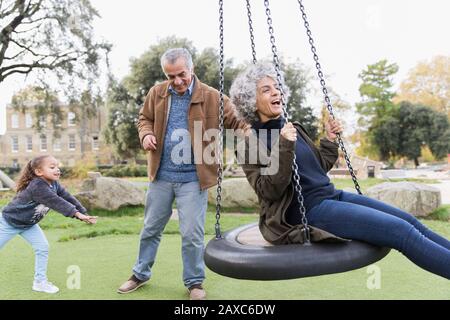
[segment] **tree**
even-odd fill
[[[348,129],[349,119],[350,118],[345,115],[352,110],[352,106],[347,102],[342,99],[332,88],[328,87],[328,95],[332,104],[333,110],[337,119],[342,123],[343,127]],[[330,119],[330,115],[326,104],[324,103],[321,108],[321,111],[319,121],[319,134],[322,136],[326,134],[325,126],[329,119]]]
[[[373,134],[375,143],[380,151],[384,160],[394,156],[404,156],[414,160],[416,166],[419,166],[419,159],[423,147],[428,146],[435,157],[439,159],[444,157],[450,150],[450,124],[445,114],[437,112],[427,107],[420,105],[414,105],[408,102],[402,102],[399,107],[394,110],[390,116],[384,117]]]
[[[86,146],[90,143],[88,140],[88,120],[91,119],[97,115],[101,105],[103,104],[103,100],[100,95],[94,95],[88,90],[82,92],[80,99],[72,98],[69,102],[69,110],[75,114],[75,121],[79,124],[79,128],[78,133],[81,141],[80,146],[80,150],[83,159],[85,156]]]
[[[363,81],[359,88],[359,91],[363,101],[356,105],[358,113],[360,114],[362,118],[360,123],[363,125],[368,125],[369,129],[377,126],[377,122],[392,110],[393,106],[392,99],[395,93],[391,90],[393,86],[392,77],[398,71],[398,67],[395,63],[391,64],[388,64],[387,60],[382,60],[374,64],[367,66],[367,69],[362,71],[359,75],[359,78]]]
[[[0,85],[7,78],[12,76],[33,74],[39,84],[18,93],[11,103],[18,109],[24,111],[19,103],[32,103],[36,105],[36,121],[34,126],[39,132],[41,128],[39,117],[50,116],[54,132],[57,136],[60,129],[56,125],[62,116],[60,109],[60,103],[70,103],[74,106],[82,106],[71,102],[85,99],[87,91],[90,96],[98,96],[98,88],[94,88],[101,72],[101,62],[111,49],[111,45],[106,42],[98,42],[94,40],[92,23],[95,17],[100,16],[88,0],[0,0]],[[88,112],[82,108],[78,113],[84,116],[96,113]],[[62,96],[67,99],[63,102],[54,103]]]
[[[81,144],[81,153],[83,158],[85,154],[86,145],[91,143],[87,141],[88,133],[88,120],[96,116],[98,110],[103,103],[103,101],[99,95],[94,96],[91,92],[87,90],[83,92],[80,99],[71,98],[65,106],[58,98],[57,93],[47,87],[33,86],[28,86],[15,94],[12,98],[11,104],[14,109],[20,112],[33,114],[35,121],[33,127],[37,132],[41,132],[46,129],[47,117],[50,117],[51,129],[54,137],[59,138],[63,129],[62,122],[67,116],[65,110],[72,111],[75,115],[74,121],[79,124],[79,133]]]
[[[398,67],[395,63],[389,64],[387,60],[381,60],[374,64],[370,65],[358,75],[362,82],[359,88],[359,91],[362,98],[362,102],[356,104],[356,109],[360,116],[358,122],[361,129],[360,136],[365,141],[364,148],[359,148],[360,152],[364,150],[377,158],[381,151],[376,149],[378,145],[374,140],[374,132],[377,131],[384,118],[390,116],[394,109],[394,105],[392,99],[395,94],[392,90],[393,85],[392,78],[394,74],[398,71]]]
[[[111,82],[108,94],[108,125],[103,132],[107,142],[113,145],[113,149],[117,156],[128,158],[134,158],[140,151],[140,142],[138,137],[137,124],[139,110],[143,103],[148,90],[157,83],[166,80],[160,64],[160,58],[167,49],[177,47],[184,47],[190,52],[193,58],[194,66],[194,71],[201,81],[218,89],[219,78],[218,63],[219,57],[215,49],[211,48],[206,48],[199,55],[193,44],[188,39],[171,36],[160,40],[157,44],[150,46],[149,50],[147,51],[138,58],[131,59],[131,72],[119,83],[116,81]],[[232,81],[239,70],[232,67],[232,59],[225,61],[225,92],[228,92]]]
[[[24,113],[33,109],[35,122],[34,127],[37,132],[41,132],[43,128],[43,123],[42,118],[50,114],[50,118],[54,131],[54,135],[58,136],[60,129],[58,125],[65,116],[61,108],[61,103],[59,100],[56,92],[47,87],[39,86],[29,86],[17,92],[12,98],[11,105],[15,110]]]
[[[313,140],[317,140],[319,133],[317,125],[318,119],[313,113],[312,107],[306,104],[306,97],[309,90],[308,87],[309,77],[307,72],[300,62],[298,60],[291,63],[283,63],[282,67],[284,71],[285,81],[290,90],[290,96],[287,108],[289,114],[293,120],[298,121],[304,126]]]
[[[160,40],[157,44],[150,46],[149,50],[138,58],[131,59],[131,72],[120,82],[115,81],[111,83],[108,94],[109,119],[108,126],[104,132],[106,140],[113,145],[114,150],[118,156],[128,158],[135,157],[140,151],[140,145],[136,126],[139,110],[145,100],[145,96],[150,88],[157,83],[166,80],[160,64],[160,57],[168,48],[183,47],[189,50],[193,58],[195,73],[201,81],[215,88],[219,88],[219,56],[215,48],[206,48],[199,53],[188,39],[171,36]],[[312,109],[305,105],[306,87],[307,80],[305,71],[299,63],[285,65],[286,81],[291,90],[289,113],[293,115],[295,120],[301,121],[313,138],[317,137],[316,117],[312,114]],[[224,62],[224,90],[227,95],[232,82],[236,76],[245,66],[233,67],[233,60],[229,59]],[[114,132],[120,126],[120,133]]]
[[[68,75],[85,79],[92,75],[96,77],[101,56],[100,51],[108,52],[111,47],[107,42],[94,42],[92,24],[94,17],[99,16],[88,0],[2,0],[0,7],[0,83],[10,76],[16,74],[28,74],[36,70],[45,71],[53,71],[61,78]]]
[[[396,104],[402,101],[408,101],[415,104],[421,104],[432,108],[437,111],[446,113],[450,120],[450,56],[436,56],[430,62],[424,61],[418,63],[409,73],[407,79],[402,82],[399,91],[393,100]]]
[[[102,132],[105,138],[106,143],[112,146],[113,153],[119,157],[128,159],[135,158],[140,151],[140,142],[138,137],[138,133],[136,125],[138,112],[140,107],[136,102],[134,98],[130,96],[126,88],[122,85],[112,81],[107,96],[108,116],[106,128]]]

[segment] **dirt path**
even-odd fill
[[[441,190],[442,205],[443,204],[450,204],[450,180],[441,180],[441,183],[437,184],[427,184],[427,185],[435,187]]]

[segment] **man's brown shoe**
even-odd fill
[[[132,275],[129,280],[128,280],[116,291],[119,293],[123,294],[130,293],[136,290],[147,282],[149,280],[143,281],[139,280],[136,276]]]
[[[195,284],[188,288],[188,291],[190,299],[191,300],[206,300],[206,292],[203,288],[201,284]]]

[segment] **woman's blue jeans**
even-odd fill
[[[340,237],[362,241],[379,246],[392,248],[401,252],[414,263],[426,270],[450,280],[450,242],[429,229],[413,216],[399,209],[368,197],[342,191],[339,200],[325,200],[307,212],[308,221],[311,225],[332,233]]]

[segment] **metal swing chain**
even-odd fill
[[[254,35],[253,22],[251,16],[251,11],[250,0],[246,0],[247,13],[248,19],[249,28],[251,45],[252,53],[252,60],[253,64],[256,64],[257,62],[256,51],[255,47]]]
[[[280,89],[282,101],[283,111],[286,121],[290,118],[288,113],[285,99],[285,95],[282,84],[281,68],[276,46],[275,42],[274,31],[272,24],[271,13],[269,7],[269,0],[264,0],[264,4],[266,8],[267,24],[268,22],[272,54],[273,52],[273,61],[275,66],[275,70],[277,74],[277,79],[278,85]],[[306,209],[304,205],[304,198],[302,192],[302,188],[300,182],[300,177],[298,173],[298,166],[296,160],[296,156],[294,152],[294,156],[292,168],[293,173],[294,183],[295,190],[297,194],[297,200],[300,205],[299,208],[303,230],[302,229],[305,244],[310,244],[310,231],[308,226],[308,222],[306,216]]]
[[[219,114],[219,136],[217,137],[218,148],[217,146],[216,155],[218,160],[217,181],[216,209],[216,222],[215,227],[216,239],[221,239],[222,237],[220,227],[221,201],[223,167],[222,160],[223,137],[224,115],[224,41],[223,30],[224,32],[223,23],[223,0],[219,0],[219,19],[220,41],[220,76],[219,83],[220,91]]]
[[[335,116],[333,110],[326,86],[324,77],[319,60],[319,59],[310,28],[305,9],[303,5],[302,0],[298,0],[299,6],[304,24],[311,48],[317,71],[325,101],[327,105],[327,108],[331,117],[335,120]],[[344,157],[356,189],[359,194],[362,194],[360,186],[358,182],[352,166],[346,149],[340,134],[337,134],[338,143],[340,147],[344,154]]]

